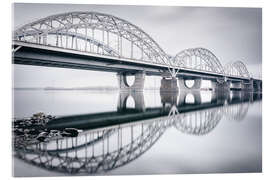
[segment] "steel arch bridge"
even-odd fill
[[[251,78],[251,75],[248,70],[245,64],[241,61],[234,61],[236,62],[231,62],[225,65],[224,69],[226,74],[232,76],[240,77]]]
[[[14,31],[13,38],[14,42],[21,42],[55,47],[63,49],[75,50],[77,51],[114,57],[131,60],[135,62],[142,63],[146,62],[155,65],[161,65],[168,68],[172,75],[182,69],[187,69],[193,71],[198,71],[217,74],[224,76],[232,76],[242,78],[250,78],[250,74],[243,62],[237,61],[224,67],[223,66],[220,61],[210,50],[203,48],[190,48],[182,51],[173,56],[168,55],[151,36],[146,33],[139,27],[123,19],[112,15],[96,12],[69,12],[67,13],[57,14],[40,19],[22,26]],[[13,50],[16,52],[17,48]]]
[[[175,57],[173,57],[174,64],[179,67],[184,68],[197,70],[201,71],[205,71],[212,72],[220,74],[224,74],[224,69],[218,58],[209,50],[204,48],[191,48],[182,51],[176,54]]]

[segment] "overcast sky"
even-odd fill
[[[144,6],[119,6],[97,5],[37,4],[14,4],[14,25],[13,29],[37,19],[51,15],[65,12],[76,11],[95,11],[114,15],[130,22],[138,26],[151,36],[167,53],[173,55],[187,48],[202,47],[209,49],[217,56],[223,65],[231,61],[242,60],[246,65],[255,78],[261,77],[262,45],[262,11],[258,8],[228,8],[174,7]],[[26,87],[64,86],[68,87],[83,86],[112,85],[117,87],[117,80],[115,74],[109,73],[66,69],[30,66],[14,65],[14,87]],[[160,83],[154,78],[147,78],[146,86],[152,86],[156,83]]]

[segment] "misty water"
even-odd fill
[[[13,149],[14,159],[14,176],[49,176],[82,175],[138,174],[213,173],[256,172],[262,171],[262,119],[261,94],[257,94],[242,92],[231,92],[227,95],[217,95],[210,91],[183,92],[168,94],[163,94],[156,90],[146,90],[142,93],[121,93],[117,91],[49,90],[14,90],[14,99],[13,118],[19,119],[30,117],[34,114],[40,112],[57,117],[46,124],[46,128],[54,129],[73,127],[84,130],[76,137],[55,137],[45,142],[39,142],[34,139],[27,140],[23,137],[12,137],[16,139],[22,138],[24,143],[19,146],[15,144]],[[20,142],[14,139],[14,143]]]

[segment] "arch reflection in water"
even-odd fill
[[[145,120],[137,120],[137,122],[117,121],[115,124],[105,125],[107,127],[100,127],[96,129],[87,128],[76,137],[71,138],[57,137],[52,138],[49,142],[39,142],[28,137],[14,136],[14,143],[15,156],[29,163],[48,170],[66,173],[94,174],[111,170],[124,165],[138,158],[155,144],[168,128],[176,128],[179,132],[194,135],[205,135],[213,131],[214,129],[222,119],[229,119],[237,121],[244,119],[248,111],[249,105],[254,100],[253,94],[250,94],[253,98],[242,98],[226,99],[227,103],[221,106],[216,100],[216,103],[204,103],[185,106],[180,106],[176,102],[177,96],[173,95],[170,97],[168,94],[160,99],[166,104],[171,104],[154,109],[146,108],[142,111],[132,114],[135,116],[141,116],[145,113],[152,112],[150,113],[158,112],[156,117]],[[46,128],[59,128],[59,124],[52,123]],[[256,100],[260,100],[261,96],[255,95]],[[121,111],[116,115],[119,117],[123,114]],[[93,116],[86,115],[87,120]],[[73,126],[76,127],[76,123],[82,123],[76,121]]]
[[[142,92],[121,92],[118,97],[118,101],[117,108],[118,111],[126,111],[128,109],[127,105],[127,101],[130,99],[132,99],[132,103],[133,101],[135,105],[134,109],[138,111],[145,111],[145,108],[144,97]]]
[[[50,170],[71,173],[96,173],[100,171],[107,171],[122,166],[131,161],[137,158],[150,148],[165,131],[164,121],[158,120],[150,122],[127,126],[122,126],[114,127],[98,130],[87,131],[75,138],[58,138],[46,143],[38,143],[16,146],[16,156],[30,163]],[[127,138],[127,133],[130,136]]]

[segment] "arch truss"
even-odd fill
[[[147,34],[143,30],[129,22],[120,18],[111,15],[95,12],[71,12],[67,13],[59,14],[46,17],[25,25],[15,30],[13,40],[22,41],[44,45],[87,52],[92,53],[106,55],[115,57],[126,58],[134,60],[150,62],[156,64],[169,65],[170,63],[168,56],[158,44]]]
[[[182,51],[177,54],[176,55],[173,59],[173,64],[178,67],[183,68],[201,71],[213,72],[212,73],[224,74],[224,70],[222,65],[219,60],[210,50],[203,48],[191,48]]]
[[[226,74],[226,75],[235,76],[239,77],[250,78],[251,76],[248,70],[247,69],[246,65],[241,61],[237,61],[235,62],[231,62],[226,65],[224,69]]]
[[[107,14],[95,12],[69,12],[67,13],[57,14],[40,19],[22,26],[14,31],[13,38],[14,41],[20,41],[48,46],[86,52],[93,54],[97,54],[127,59],[134,61],[144,62],[154,64],[163,65],[167,66],[172,76],[175,77],[179,70],[183,68],[205,72],[222,74],[223,75],[233,75],[239,77],[250,77],[250,74],[243,62],[239,61],[226,65],[226,73],[219,60],[210,50],[203,48],[192,48],[184,50],[173,56],[168,55],[150,36],[137,26],[123,19]]]

